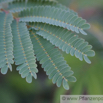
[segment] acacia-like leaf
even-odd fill
[[[32,31],[31,34],[31,39],[33,44],[34,50],[35,53],[38,61],[40,61],[40,64],[42,64],[42,67],[45,69],[43,70],[47,72],[46,73],[49,77],[50,80],[51,78],[54,84],[55,82],[57,86],[60,87],[62,83],[62,81],[63,83],[64,88],[68,90],[69,89],[67,85],[68,85],[69,78],[67,77],[71,77],[71,76],[73,73],[73,71],[71,71],[69,66],[68,66],[66,62],[60,53],[60,51],[54,46],[46,40],[34,33],[37,33]],[[63,81],[64,81],[65,81],[64,83]]]
[[[1,72],[2,74],[6,74],[8,70],[8,67],[12,72],[12,66],[10,65],[14,63],[13,58],[13,47],[12,36],[10,23],[11,25],[13,18],[11,13],[7,14],[3,13],[0,13],[0,64]]]
[[[77,33],[81,33],[85,35],[88,33],[84,32],[85,29],[87,29],[91,28],[90,27],[90,25],[85,22],[87,21],[83,19],[77,15],[74,14],[69,11],[67,11],[57,8],[49,6],[36,6],[33,8],[24,10],[21,12],[20,13],[20,21],[27,22],[40,22],[50,24],[57,26],[59,26],[65,28],[69,30],[74,31]],[[85,27],[84,25],[87,25],[86,28]],[[83,29],[82,27],[83,25]]]
[[[87,63],[91,63],[87,56],[93,57],[95,54],[95,53],[92,49],[91,51],[92,46],[87,44],[89,43],[87,42],[85,42],[84,39],[79,38],[76,34],[71,32],[71,31],[66,30],[66,29],[50,25],[41,23],[34,23],[33,27],[36,27],[33,29],[37,28],[38,31],[36,33],[44,38],[48,40],[54,45],[63,51],[64,51],[68,54],[70,53],[73,57],[74,55],[82,61],[83,59],[84,57],[84,59]]]
[[[24,78],[26,77],[26,81],[30,83],[32,82],[32,75],[35,79],[37,78],[36,74],[38,71],[36,63],[36,59],[35,61],[36,57],[34,55],[33,46],[30,38],[29,33],[28,31],[25,23],[19,23],[15,21],[13,21],[12,26],[13,39],[14,47],[14,60],[16,65],[18,65],[17,69],[19,72],[20,75],[21,73],[21,77]]]
[[[16,1],[16,0],[15,1],[9,4],[9,8],[10,12],[14,13],[17,12],[21,12],[23,10],[29,9],[34,7],[37,6],[50,6],[64,10],[69,11],[74,14],[77,15],[77,13],[72,10],[71,10],[65,6],[61,4],[60,5],[57,1],[53,0],[34,0],[36,1],[32,0],[27,0],[29,1],[24,0],[20,0]]]

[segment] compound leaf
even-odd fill
[[[84,59],[87,63],[91,63],[89,59],[87,59],[87,56],[91,56],[91,57],[95,55],[95,53],[92,49],[91,51],[92,46],[87,44],[89,43],[87,42],[85,42],[84,39],[79,38],[76,34],[71,32],[71,31],[66,30],[66,29],[50,25],[41,23],[34,23],[32,26],[39,29],[37,31],[36,33],[44,38],[48,40],[54,45],[63,51],[64,51],[68,54],[70,53],[73,57],[74,55],[82,61],[83,59],[84,57]]]
[[[89,29],[90,25],[86,23],[87,22],[83,19],[79,17],[73,13],[69,11],[63,10],[55,7],[47,6],[35,6],[34,8],[28,9],[21,11],[19,15],[20,19],[20,21],[27,22],[40,22],[50,24],[57,26],[59,26],[65,28],[74,32],[79,33],[79,32],[85,35],[86,35],[86,32],[83,31],[86,29],[87,29],[87,26],[86,27],[86,28],[82,25],[89,25],[88,26]],[[83,26],[83,29],[82,27]]]
[[[37,35],[35,31],[31,31],[31,39],[33,44],[34,50],[35,53],[38,61],[40,61],[40,64],[42,64],[42,66],[44,69],[45,72],[46,70],[46,74],[50,77],[48,78],[53,80],[53,83],[56,83],[58,87],[60,87],[64,79],[65,80],[68,82],[70,80],[66,78],[70,77],[73,73],[73,71],[71,71],[69,65],[66,64],[66,62],[60,53],[58,49],[46,40],[44,39],[38,35]],[[64,83],[63,85],[68,85]],[[63,69],[62,67],[63,65]],[[67,89],[69,89],[68,87]]]
[[[14,63],[13,58],[13,44],[12,39],[13,37],[12,36],[10,23],[11,25],[13,18],[11,13],[6,14],[4,13],[0,13],[0,64],[1,72],[2,74],[6,74],[8,70],[8,67],[12,72],[12,66],[10,65]]]
[[[19,23],[15,21],[13,21],[12,26],[13,39],[14,47],[14,60],[16,65],[18,65],[17,69],[19,72],[20,75],[21,73],[21,77],[24,78],[26,77],[26,81],[29,83],[33,82],[32,81],[32,75],[36,80],[36,74],[38,71],[36,63],[36,59],[35,61],[36,57],[34,56],[34,52],[32,43],[30,38],[29,33],[28,31],[25,23]]]

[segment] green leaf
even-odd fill
[[[90,28],[90,24],[85,24],[80,27],[83,29],[89,29]]]
[[[35,6],[34,8],[28,9],[21,11],[19,15],[20,17],[20,21],[27,22],[40,22],[48,24],[52,24],[53,25],[62,27],[72,31],[75,31],[76,33],[80,33],[79,32],[85,35],[86,35],[86,32],[84,32],[84,29],[88,28],[86,27],[87,28],[82,27],[84,28],[79,28],[83,25],[87,24],[85,20],[83,19],[78,19],[79,17],[73,13],[69,11],[63,10],[55,7],[47,6]],[[89,25],[88,29],[90,27]]]
[[[33,82],[32,81],[32,76],[30,72],[29,74],[26,78],[26,81],[29,83]]]
[[[38,71],[36,63],[36,57],[34,56],[34,52],[32,43],[30,38],[29,33],[28,31],[25,23],[19,23],[15,21],[14,20],[11,26],[12,26],[13,37],[14,49],[14,60],[16,65],[18,65],[17,69],[19,72],[20,75],[21,73],[21,77],[24,78],[26,77],[26,79],[29,83],[33,80],[31,79],[30,81],[31,76],[30,78],[30,75],[34,77],[35,78],[36,78],[36,74]]]
[[[92,50],[88,50],[90,51],[85,52],[85,54],[92,57],[95,56],[95,52]]]
[[[84,55],[84,59],[87,63],[91,64],[91,62],[88,58],[88,57]]]
[[[12,38],[11,27],[10,26],[12,22],[13,18],[11,13],[6,14],[4,13],[0,13],[0,21],[1,19],[0,26],[0,64],[1,72],[2,74],[6,74],[8,70],[9,67],[10,71],[12,71],[12,66],[10,65],[14,63],[13,58],[14,58],[13,53],[13,45]]]
[[[62,83],[62,82],[64,79],[60,76],[59,76],[56,83],[57,87],[60,87]],[[65,89],[65,88],[64,87],[64,89]]]
[[[63,87],[67,90],[69,90],[69,86],[66,80],[64,78],[63,83]]]
[[[68,81],[66,78],[68,78],[68,76],[72,76],[73,72],[74,71],[69,70],[71,69],[64,59],[62,55],[61,55],[59,50],[49,42],[41,37],[42,36],[37,35],[35,31],[31,31],[30,34],[31,34],[31,38],[33,45],[34,51],[36,55],[38,62],[39,60],[41,65],[42,63],[42,67],[45,69],[43,70],[47,72],[46,73],[49,77],[50,80],[51,78],[54,84],[55,82],[57,86],[60,87],[62,83],[62,82],[64,79]]]
[[[6,64],[1,70],[2,75],[3,74],[6,74],[8,70],[8,68]]]
[[[76,82],[77,81],[75,77],[73,76],[71,76],[67,78],[70,82]]]
[[[65,6],[60,4],[57,2],[55,1],[57,0],[38,0],[40,1],[36,0],[35,1],[33,0],[28,0],[26,3],[26,0],[19,0],[17,1],[13,1],[13,2],[9,4],[9,8],[10,12],[15,13],[16,12],[20,12],[27,9],[33,8],[35,6],[50,6],[64,10],[69,11],[74,14],[77,15],[77,13],[72,10],[71,10]],[[52,11],[51,10],[51,12],[52,12]]]
[[[41,23],[35,23],[30,25],[35,28],[31,28],[33,29],[38,28],[38,29],[36,33],[44,38],[48,40],[54,45],[63,51],[64,51],[68,54],[70,53],[73,57],[74,55],[82,61],[84,56],[85,55],[93,57],[95,54],[96,53],[92,50],[89,50],[93,47],[90,45],[88,45],[88,42],[85,42],[84,39],[79,38],[79,37],[70,31],[66,30],[66,29],[50,25]],[[86,59],[87,63],[88,63],[88,62]]]

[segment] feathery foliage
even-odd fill
[[[38,62],[39,60],[41,65],[42,63],[42,67],[45,69],[43,70],[47,72],[46,73],[49,77],[49,79],[52,79],[53,83],[56,83],[58,87],[60,87],[63,80],[63,85],[65,89],[69,89],[69,87],[67,83],[69,81],[71,81],[71,78],[75,80],[74,81],[76,80],[75,77],[71,76],[73,73],[73,71],[71,71],[69,66],[66,63],[66,62],[60,53],[58,49],[46,40],[41,37],[37,35],[36,36],[36,32],[31,32],[31,37],[34,47],[34,49]],[[35,45],[36,43],[36,47]]]
[[[50,24],[57,26],[59,26],[65,28],[69,30],[74,31],[77,33],[81,33],[85,35],[86,35],[86,31],[85,33],[84,30],[90,28],[90,26],[87,22],[86,24],[86,20],[85,20],[80,17],[79,18],[77,14],[76,16],[73,12],[67,11],[53,7],[49,6],[35,6],[34,8],[28,9],[21,11],[20,15],[19,13],[20,21],[29,22],[40,22]]]
[[[36,74],[38,71],[37,67],[36,69],[37,66],[35,62],[36,62],[34,54],[33,47],[29,34],[29,32],[28,31],[25,23],[19,23],[17,22],[16,24],[16,21],[13,21],[12,26],[11,24],[13,37],[14,49],[14,60],[16,65],[20,65],[17,67],[17,69],[19,72],[20,75],[21,73],[21,77],[24,78],[26,77],[26,81],[28,82],[32,82],[32,75],[35,79],[37,78]]]
[[[20,12],[20,11],[32,8],[35,6],[49,6],[53,7],[51,6],[61,9],[66,10],[72,12],[77,15],[77,13],[72,10],[71,10],[68,8],[67,8],[64,6],[60,4],[55,1],[55,2],[52,0],[34,0],[36,1],[32,0],[28,0],[27,2],[24,0],[25,1],[21,0],[17,0],[19,1],[14,1],[9,4],[9,8],[7,8],[11,11],[9,12],[15,13],[16,12]]]
[[[10,24],[11,24],[13,19],[11,13],[7,14],[3,13],[0,13],[0,21],[1,19],[0,24],[0,64],[1,72],[2,74],[6,74],[8,70],[8,67],[12,72],[12,68],[11,64],[13,64],[14,63],[13,58],[14,58],[13,55],[13,44],[12,39],[11,28]]]
[[[6,74],[8,70],[8,69],[12,70],[12,63],[13,65],[14,61],[17,66],[16,70],[18,71],[22,78],[26,78],[26,82],[31,83],[32,81],[32,77],[36,79],[38,71],[36,62],[36,58],[40,63],[44,69],[44,70],[48,76],[49,79],[52,79],[52,82],[58,86],[59,88],[62,84],[67,91],[69,88],[68,82],[75,82],[76,78],[72,75],[74,74],[70,67],[66,62],[60,51],[60,50],[64,51],[68,54],[70,53],[73,57],[74,55],[82,61],[83,59],[88,63],[90,64],[91,62],[88,57],[93,57],[96,53],[92,50],[92,46],[87,42],[83,39],[78,36],[78,32],[84,35],[88,34],[83,30],[89,29],[90,25],[85,20],[78,16],[78,14],[72,10],[58,3],[57,1],[53,0],[0,0],[0,11],[1,9],[0,16],[0,66],[0,70],[2,74]],[[6,9],[2,8],[2,3],[8,3],[8,7]]]
[[[70,53],[73,57],[74,55],[82,61],[83,59],[84,58],[87,63],[91,63],[87,56],[91,56],[91,57],[95,55],[94,51],[93,50],[89,50],[93,47],[90,45],[88,45],[88,42],[85,42],[84,39],[79,38],[78,35],[75,34],[70,31],[67,30],[62,28],[46,24],[40,23],[36,23],[32,26],[35,27],[38,31],[36,33],[44,38],[48,40],[54,45],[63,51],[64,51],[68,54]]]

